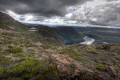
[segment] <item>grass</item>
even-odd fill
[[[18,47],[9,47],[9,49],[7,49],[8,52],[13,53],[22,53],[23,51],[23,49]]]
[[[14,76],[14,77],[17,76],[18,78],[25,79],[29,79],[35,76],[40,73],[40,71],[44,68],[46,61],[40,61],[35,58],[27,58],[29,59],[25,59],[19,63],[13,66],[10,66],[12,67],[6,70],[7,76],[11,77]]]
[[[13,62],[12,58],[8,58],[4,56],[0,56],[0,65],[4,67],[7,67],[13,63]]]
[[[82,59],[82,55],[81,54],[77,49],[71,47],[69,48],[65,48],[60,51],[60,54],[66,54],[75,59],[79,61]]]
[[[48,64],[47,60],[44,60],[40,61],[35,58],[30,58],[26,59],[24,58],[23,60],[19,61],[19,63],[10,67],[10,68],[5,70],[6,73],[4,74],[8,77],[6,78],[11,78],[8,80],[12,80],[10,79],[15,80],[19,79],[22,80],[27,80],[31,79],[35,77],[35,80],[40,80],[38,79],[45,80],[49,77],[53,77],[53,75],[56,75],[57,71],[56,67],[54,65],[50,64]],[[3,68],[2,70],[0,69],[1,74],[4,70]],[[4,79],[4,78],[5,77],[1,78]]]
[[[28,55],[25,53],[16,53],[18,54],[14,54],[11,56],[16,57],[26,57]]]
[[[33,50],[31,51],[30,52],[31,56],[32,55],[37,53]]]
[[[96,69],[100,71],[105,71],[107,67],[108,66],[104,64],[100,64],[96,66]]]
[[[3,74],[4,70],[4,68],[2,67],[0,67],[0,74]]]
[[[49,79],[51,76],[53,80],[55,77],[59,77],[57,75],[57,70],[55,66],[53,65],[49,65],[42,73],[42,74],[37,77],[36,80],[41,80],[39,79],[44,80],[49,80]]]
[[[94,47],[90,46],[86,46],[85,48],[85,52],[86,51],[89,53],[95,54],[99,54],[99,50],[98,52],[97,49]]]

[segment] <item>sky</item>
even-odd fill
[[[0,0],[0,11],[4,11],[5,12],[11,16],[15,19],[19,21],[24,23],[35,24],[42,24],[46,23],[51,24],[60,24],[77,25],[93,25],[110,26],[116,26],[120,27],[120,0]]]

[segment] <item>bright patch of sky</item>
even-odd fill
[[[12,11],[8,10],[7,9],[7,14],[8,14],[16,20],[20,21],[19,20],[19,19],[21,16]]]

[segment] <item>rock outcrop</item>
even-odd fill
[[[51,57],[52,64],[55,64],[57,69],[58,74],[60,78],[60,79],[65,80],[105,80],[105,79],[96,74],[91,70],[85,67],[85,65],[84,67],[82,63],[75,60],[66,55],[60,54],[52,54]]]

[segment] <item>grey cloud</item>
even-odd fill
[[[105,0],[109,2],[112,1],[119,1],[117,0]]]
[[[66,12],[65,8],[68,6],[74,5],[79,3],[80,4],[81,4],[87,1],[91,1],[89,0],[0,0],[0,10],[12,10],[19,14],[33,13],[34,14],[46,16],[51,16],[56,15],[63,16]]]
[[[82,12],[80,10],[73,14],[74,15],[70,18],[74,18],[76,20],[85,20],[89,22],[90,24],[92,20],[93,21],[92,19],[96,19],[97,20],[93,22],[95,23],[91,23],[93,24],[96,23],[94,24],[100,23],[111,26],[120,26],[120,6],[120,1],[118,0],[111,0],[109,1],[105,4],[97,6],[94,8],[85,8],[84,11],[84,15],[80,13]],[[116,1],[116,2],[109,2],[111,1]],[[118,1],[119,1],[118,3],[117,1]]]
[[[96,17],[98,20],[96,21],[103,23],[105,23],[112,26],[120,26],[120,22],[119,24],[120,20],[120,7],[116,7],[119,6],[120,3],[113,3],[115,4],[110,4],[102,6],[101,7],[102,9],[107,8],[102,12],[98,11],[98,13],[99,13],[101,17],[99,18],[97,18],[98,14]],[[96,12],[98,10],[94,11]],[[94,14],[95,14],[95,13],[94,13]]]

